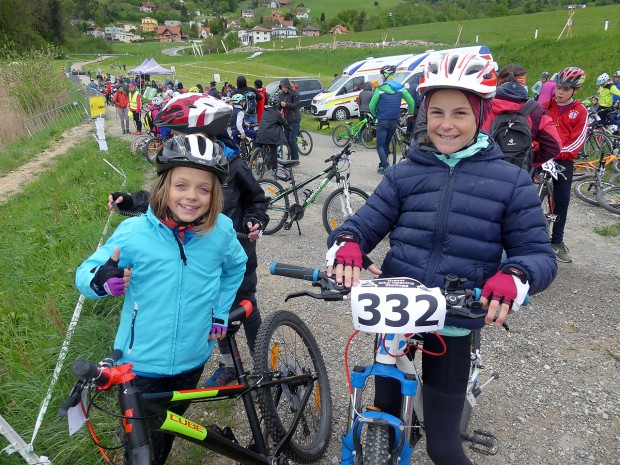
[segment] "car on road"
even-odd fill
[[[313,98],[320,93],[324,91],[324,87],[320,80],[315,78],[303,77],[297,77],[295,78],[288,78],[291,82],[295,84],[300,97],[300,103],[303,108],[309,109]],[[280,80],[269,82],[265,87],[268,94],[279,93],[279,84]]]

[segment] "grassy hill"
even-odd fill
[[[566,30],[561,39],[557,40],[568,19],[567,11],[563,11],[456,22],[435,23],[395,28],[394,33],[396,41],[417,39],[445,44],[434,48],[447,48],[455,45],[460,23],[463,29],[460,38],[460,46],[475,45],[477,34],[479,43],[488,45],[500,67],[511,62],[519,62],[528,69],[530,85],[534,83],[542,71],[553,72],[570,65],[582,67],[589,75],[582,95],[588,95],[595,92],[594,80],[601,72],[613,72],[617,67],[617,48],[600,45],[613,42],[620,32],[620,21],[617,17],[618,6],[603,7],[578,9],[573,18],[572,37],[568,39]],[[281,76],[316,76],[328,85],[334,73],[351,63],[369,56],[383,56],[422,51],[429,47],[392,46],[381,48],[349,48],[330,50],[295,50],[299,46],[333,42],[333,35],[285,40],[281,42],[261,44],[265,51],[262,55],[249,60],[250,53],[232,53],[217,55],[172,57],[161,55],[161,50],[171,44],[148,43],[142,44],[114,44],[116,53],[128,53],[122,60],[114,58],[113,63],[124,62],[128,67],[140,64],[145,57],[154,57],[164,66],[176,66],[175,77],[189,87],[199,82],[204,84],[212,80],[214,74],[218,73],[222,81],[234,81],[240,73],[252,80],[260,78],[267,82]],[[381,42],[383,30],[340,35],[336,40]],[[610,19],[609,29],[604,31],[605,19]],[[534,39],[535,28],[539,29],[538,39]]]

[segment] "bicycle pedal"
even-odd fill
[[[463,435],[463,438],[469,442],[469,448],[475,452],[484,455],[494,455],[498,453],[499,445],[497,438],[492,433],[481,430],[474,430],[473,435]]]

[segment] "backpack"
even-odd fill
[[[505,160],[529,172],[531,171],[533,164],[533,157],[532,136],[530,127],[527,117],[537,106],[537,102],[533,99],[529,99],[518,112],[508,112],[497,115],[490,126],[489,133],[490,135],[500,147],[504,155]]]
[[[151,109],[145,113],[145,114],[143,118],[143,123],[144,127],[147,131],[151,131],[153,128],[154,124],[154,120]]]
[[[245,98],[246,102],[246,106],[244,112],[249,115],[254,115],[257,111],[257,106],[256,93],[251,90],[247,90],[242,94]]]

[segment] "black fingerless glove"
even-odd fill
[[[99,294],[103,293],[107,293],[104,288],[104,285],[110,278],[117,277],[123,278],[124,274],[124,268],[118,268],[118,262],[110,258],[105,264],[100,267],[92,280],[90,285],[93,290]]]
[[[111,195],[115,203],[119,197],[123,198],[120,204],[117,204],[118,209],[124,211],[128,211],[132,209],[134,205],[134,201],[132,195],[128,193],[117,192],[113,192]]]

